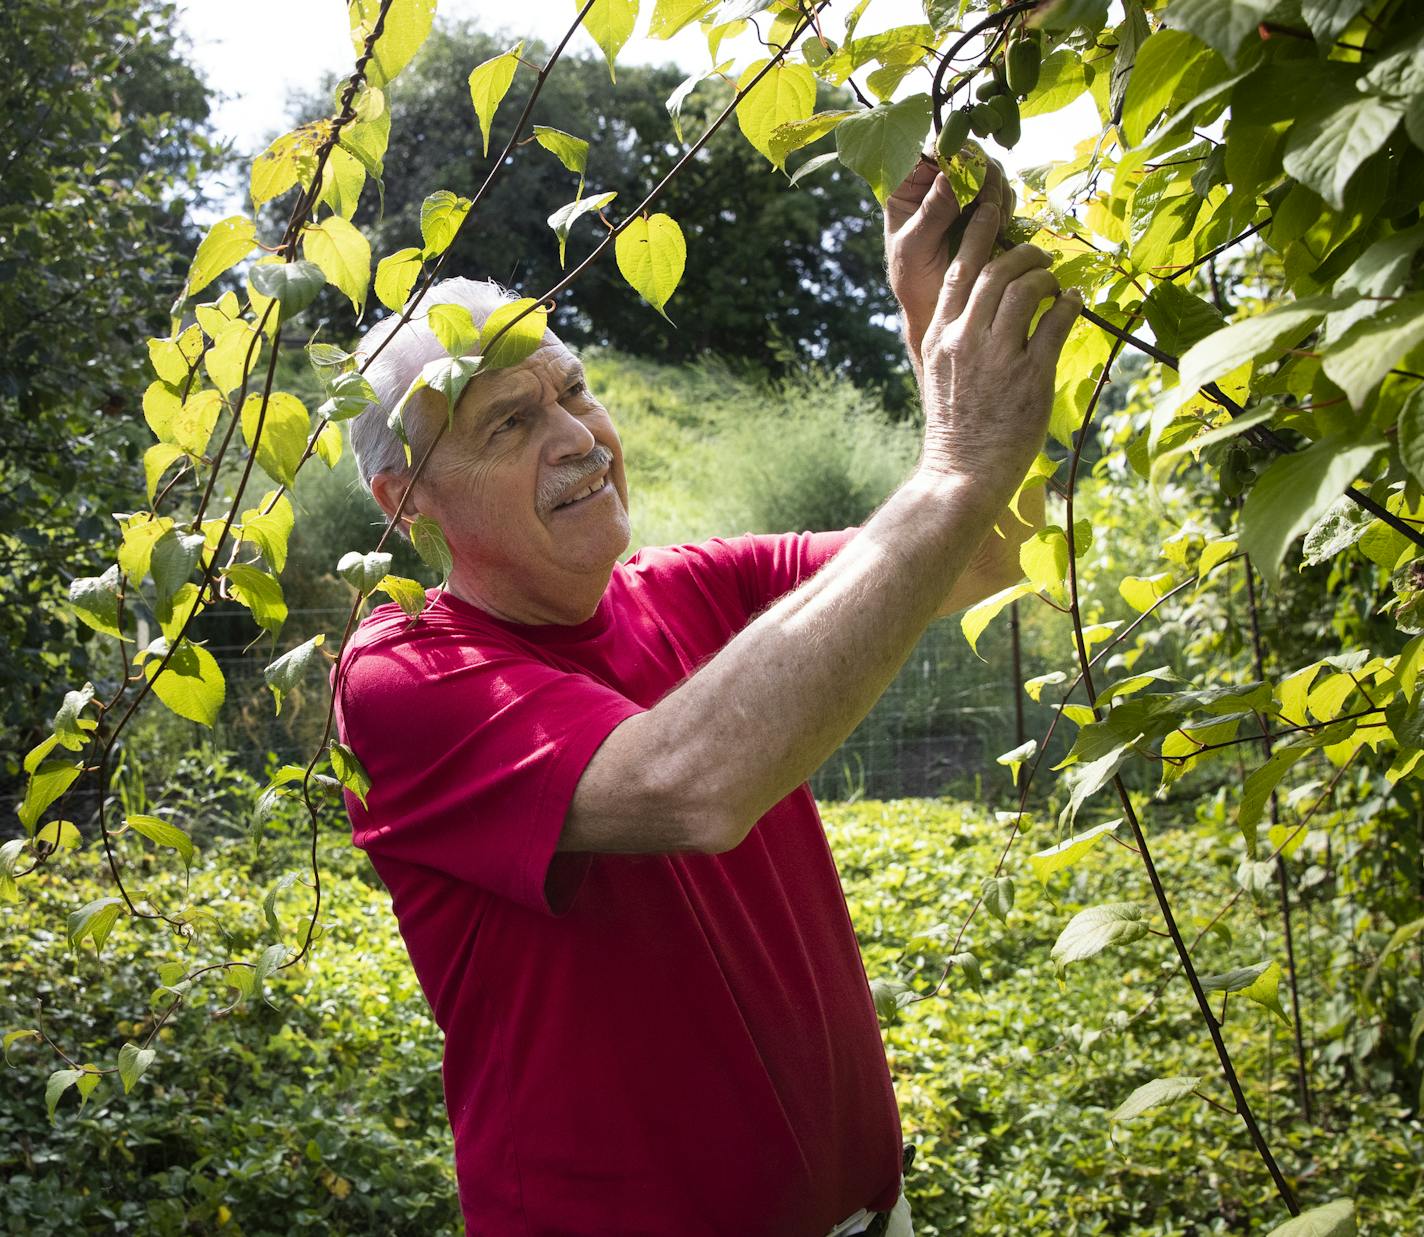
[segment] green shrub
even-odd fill
[[[336,829],[323,837],[323,932],[308,962],[267,982],[270,1005],[254,999],[225,1012],[233,993],[213,978],[196,984],[191,1003],[160,1032],[158,1058],[128,1096],[105,1080],[82,1109],[69,1089],[51,1127],[44,1112],[44,1079],[57,1063],[39,1043],[19,1040],[0,1104],[0,1159],[7,1165],[0,1228],[13,1233],[435,1234],[461,1231],[439,1075],[439,1035],[409,967],[385,891]],[[1190,1098],[1111,1132],[1107,1116],[1133,1087],[1157,1075],[1201,1073],[1207,1094],[1224,1097],[1206,1040],[1179,984],[1145,1018],[1123,1027],[1159,978],[1167,944],[1155,937],[1074,966],[1060,986],[1047,954],[1062,924],[1081,902],[1145,896],[1132,855],[1105,846],[1045,895],[1022,878],[1007,928],[980,914],[964,942],[982,961],[984,991],[972,994],[956,970],[939,998],[910,1005],[885,1032],[907,1137],[920,1149],[907,1184],[919,1236],[1125,1233],[1146,1234],[1265,1233],[1282,1216],[1236,1118]],[[4,908],[15,948],[0,965],[0,1008],[5,1028],[35,1026],[34,993],[46,1001],[45,1027],[78,1060],[110,1064],[123,1041],[141,1039],[160,962],[254,956],[272,939],[259,900],[241,901],[235,890],[269,890],[285,873],[304,871],[303,831],[280,817],[257,856],[246,838],[216,838],[200,850],[192,886],[219,917],[191,947],[123,921],[101,958],[65,949],[63,913],[109,891],[98,855],[86,851],[25,885],[26,901]],[[951,949],[942,925],[956,928],[1002,848],[1002,829],[983,811],[949,803],[911,800],[827,807],[826,821],[871,979],[898,978],[927,991]],[[1328,1129],[1293,1125],[1286,1028],[1254,1007],[1233,1009],[1226,1031],[1257,1109],[1274,1125],[1285,1168],[1308,1203],[1357,1196],[1364,1234],[1408,1233],[1424,1202],[1418,1130],[1391,1095],[1338,1090],[1327,1099]],[[1211,889],[1206,877],[1234,861],[1194,833],[1163,831],[1154,844],[1173,889]],[[129,865],[131,882],[152,896],[177,897],[182,877],[144,855]],[[298,941],[312,890],[298,883],[275,903],[284,941]],[[1024,839],[1027,850],[1052,844],[1043,830]]]

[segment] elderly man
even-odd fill
[[[494,1237],[795,1237],[911,1231],[901,1189],[901,1129],[875,1013],[838,877],[806,780],[870,710],[929,623],[1013,582],[1024,526],[1006,517],[1007,539],[990,533],[1043,442],[1056,361],[1079,304],[1059,291],[1043,251],[1024,245],[990,260],[1007,188],[995,170],[952,263],[944,236],[960,210],[944,177],[922,163],[887,204],[887,258],[927,416],[923,452],[913,474],[858,531],[726,539],[620,557],[629,543],[628,491],[618,435],[573,355],[552,336],[522,365],[475,378],[418,478],[386,428],[386,414],[441,345],[414,321],[391,339],[368,372],[383,402],[353,424],[361,475],[385,512],[435,519],[454,555],[450,585],[413,621],[391,605],[374,610],[344,654],[337,688],[340,728],[373,777],[367,807],[348,798],[354,836],[390,890],[405,943],[445,1039],[444,1086],[468,1231]],[[491,286],[452,279],[426,300],[465,303],[479,318],[499,301]],[[446,420],[442,408],[406,415],[417,458]]]

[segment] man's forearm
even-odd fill
[[[768,808],[805,780],[845,740],[890,683],[944,600],[945,582],[964,572],[1003,499],[970,482],[918,475],[898,491],[820,573],[766,610],[706,665],[643,718],[664,752],[690,760],[688,785],[719,810],[729,809],[735,843]]]

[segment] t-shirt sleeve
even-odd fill
[[[846,530],[776,534],[750,534],[732,538],[714,538],[700,546],[700,569],[724,574],[733,577],[743,598],[748,618],[754,616],[816,574],[860,530],[852,528]]]
[[[554,853],[569,805],[584,768],[613,728],[643,708],[588,676],[556,668],[512,647],[473,647],[466,641],[430,639],[359,651],[348,661],[340,681],[339,714],[343,734],[373,781],[365,806],[348,794],[354,843],[376,859],[383,856],[431,868],[538,912],[562,913],[574,892],[588,858]]]

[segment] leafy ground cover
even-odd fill
[[[439,1038],[407,963],[386,896],[363,859],[335,834],[323,840],[323,934],[306,964],[268,977],[265,995],[223,1012],[237,994],[200,978],[188,1006],[159,1033],[157,1057],[128,1095],[106,1077],[81,1106],[73,1087],[59,1099],[53,1126],[44,1112],[49,1051],[24,1038],[8,1046],[14,1068],[0,1097],[0,1161],[7,1165],[0,1224],[6,1232],[441,1233],[461,1231],[438,1072]],[[1169,993],[1146,1018],[1124,1026],[1158,978],[1166,943],[1152,937],[1072,967],[1060,985],[1048,952],[1064,920],[1085,901],[1143,896],[1128,853],[1097,851],[1088,876],[1060,875],[1046,893],[1025,876],[1006,926],[977,919],[969,942],[982,965],[982,992],[972,992],[956,970],[940,996],[893,1013],[885,1036],[908,1135],[920,1148],[908,1185],[919,1235],[1265,1233],[1280,1211],[1235,1119],[1191,1097],[1114,1127],[1108,1117],[1136,1085],[1165,1073],[1208,1076],[1202,1090],[1218,1099],[1208,1048],[1182,995]],[[939,800],[828,806],[825,814],[871,977],[930,989],[951,946],[936,926],[960,913],[997,857],[1001,827],[983,810]],[[0,1007],[6,1027],[34,1025],[33,992],[46,1001],[46,1029],[73,1052],[107,1061],[119,1050],[111,1031],[138,1039],[160,964],[182,953],[162,935],[67,953],[63,911],[106,892],[98,855],[82,855],[64,872],[43,875],[4,913],[15,945],[0,965]],[[1318,1128],[1293,1125],[1285,1026],[1254,1007],[1233,1010],[1227,1030],[1303,1198],[1356,1196],[1364,1234],[1409,1233],[1424,1203],[1424,1159],[1418,1127],[1393,1095],[1337,1090]],[[255,954],[301,921],[311,893],[299,884],[277,889],[270,919],[249,890],[269,891],[305,865],[296,834],[274,833],[257,852],[246,838],[215,839],[197,854],[192,892],[212,909],[229,948]],[[1234,861],[1186,831],[1159,838],[1162,867],[1185,885],[1214,878],[1186,873]],[[176,881],[156,868],[133,876],[153,893]]]

